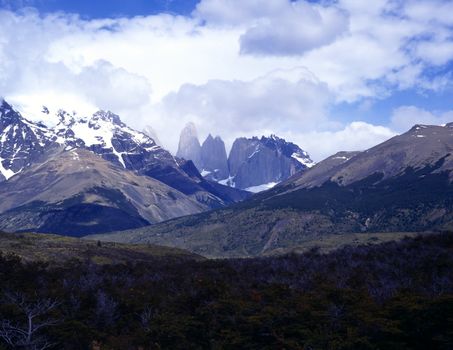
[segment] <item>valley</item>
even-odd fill
[[[0,0],[0,350],[453,350],[453,0],[142,0],[132,1]]]

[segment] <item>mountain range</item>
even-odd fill
[[[52,127],[26,119],[6,102],[2,100],[0,108],[0,230],[20,232],[29,231],[91,237],[101,240],[135,243],[152,243],[187,249],[195,253],[212,257],[248,257],[290,252],[310,242],[350,234],[441,231],[453,229],[453,122],[442,126],[417,125],[405,133],[362,152],[340,152],[314,165],[307,153],[295,145],[276,136],[236,139],[227,158],[224,142],[220,138],[209,135],[201,146],[193,124],[183,130],[178,154],[187,158],[176,157],[153,141],[154,130],[148,128],[142,132],[130,128],[111,112],[99,111],[88,117],[57,111],[58,122]],[[198,166],[190,159],[194,149],[199,153]],[[273,188],[251,196],[244,188],[258,192],[268,187]],[[46,107],[42,113],[50,113]]]
[[[177,155],[178,157],[191,160],[205,178],[231,187],[238,188],[253,192],[259,192],[272,187],[299,172],[307,169],[315,165],[309,155],[298,146],[274,135],[267,137],[237,138],[234,142],[228,156],[223,141],[220,136],[213,137],[210,133],[204,142],[200,144],[196,127],[193,123],[188,123],[181,132]]]
[[[54,232],[75,235],[108,231],[113,229],[138,227],[170,218],[222,207],[247,197],[249,193],[204,180],[192,162],[174,157],[144,133],[134,130],[122,122],[118,116],[110,112],[100,111],[89,117],[79,117],[61,110],[57,112],[58,124],[50,129],[43,124],[29,121],[16,111],[6,101],[2,101],[0,107],[0,192],[4,201],[0,207],[0,229],[20,231]],[[44,106],[43,113],[50,113]]]
[[[249,257],[293,251],[299,246],[311,241],[321,240],[325,237],[354,233],[411,232],[453,230],[453,123],[442,126],[417,125],[407,132],[363,152],[340,152],[320,162],[307,171],[300,172],[270,190],[254,195],[249,199],[226,208],[171,220],[160,224],[98,237],[103,240],[140,243],[147,242],[185,248],[200,254],[213,257]]]

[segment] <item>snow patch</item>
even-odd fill
[[[275,187],[278,183],[279,182],[270,182],[270,183],[254,186],[247,188],[244,190],[254,193],[256,193],[271,189],[271,188]]]
[[[310,168],[314,166],[316,164],[309,158],[301,156],[299,153],[294,153],[290,156],[295,159],[300,163],[304,165],[308,168]],[[304,152],[304,155],[306,155],[306,152]]]
[[[7,139],[8,135],[7,135],[11,127],[11,125],[8,125],[4,130],[2,135],[1,138],[1,142],[4,143],[8,140]]]
[[[205,177],[210,174],[211,174],[211,171],[208,171],[204,169],[201,171],[201,175],[204,177]]]
[[[247,158],[250,159],[253,157],[254,157],[254,155],[258,153],[260,150],[258,147],[256,150],[255,148],[255,151]]]
[[[229,176],[228,178],[218,181],[219,184],[226,186],[233,187],[234,189],[235,185],[234,178],[233,176]]]
[[[4,159],[0,157],[0,172],[6,179],[7,180],[13,176],[15,175],[14,171],[13,171],[9,169],[4,168],[3,163]]]
[[[78,153],[74,150],[71,151],[71,152],[73,160],[80,161],[80,159]]]

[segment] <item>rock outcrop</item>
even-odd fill
[[[192,161],[199,170],[202,169],[201,150],[201,146],[198,137],[197,131],[194,123],[186,123],[186,125],[181,132],[180,137],[178,148],[176,155],[177,157]]]
[[[209,134],[205,141],[203,143],[201,149],[202,174],[205,178],[216,181],[222,180],[228,178],[229,174],[228,161],[224,142],[218,135],[214,138]]]
[[[285,180],[296,173],[308,168],[314,164],[306,152],[302,150],[296,145],[274,135],[270,137],[237,138],[233,144],[228,161],[230,174],[230,183],[233,187],[244,189],[271,184],[275,184]]]

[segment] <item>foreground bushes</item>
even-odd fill
[[[302,255],[248,260],[192,261],[157,259],[153,262],[110,266],[102,266],[74,261],[58,267],[45,263],[23,263],[15,256],[0,256],[1,305],[0,310],[0,334],[5,335],[8,326],[26,330],[28,325],[26,310],[41,305],[52,305],[36,315],[32,322],[38,327],[29,343],[21,348],[38,349],[46,344],[56,349],[284,349],[453,349],[453,235],[443,235],[412,239],[375,246],[349,247],[324,255],[315,250]],[[4,335],[0,349],[8,348]]]

